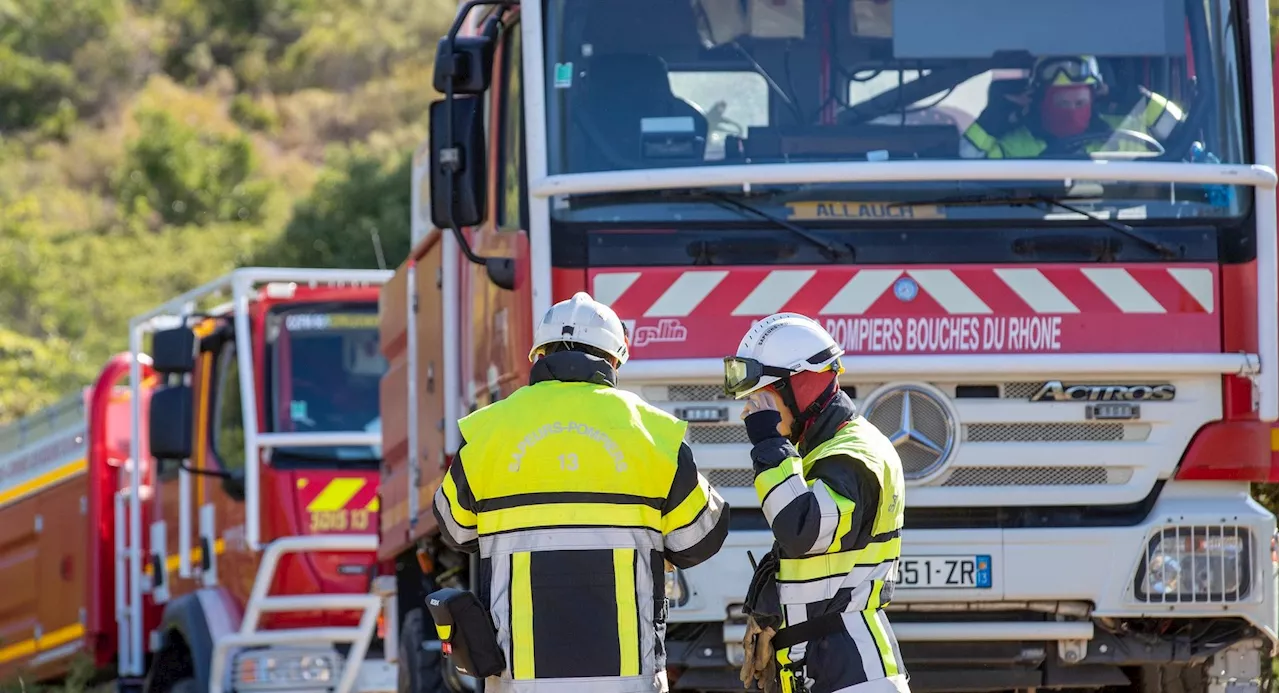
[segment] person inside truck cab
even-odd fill
[[[485,693],[548,691],[611,693],[667,690],[664,642],[666,611],[664,562],[684,569],[702,563],[719,551],[728,533],[729,507],[698,471],[685,435],[687,423],[616,386],[618,369],[628,360],[629,344],[624,326],[612,309],[582,292],[551,307],[535,329],[530,384],[458,421],[463,443],[434,497],[433,512],[445,542],[456,550],[481,555],[477,594],[443,590],[428,596],[429,609],[456,666],[486,680]]]
[[[1137,103],[1122,109],[1106,108],[1116,100],[1108,98],[1110,89],[1094,56],[1040,57],[1033,66],[1027,88],[1022,93],[996,97],[962,135],[960,153],[963,158],[1059,158],[1104,151],[1163,152],[1161,144],[1185,116],[1181,107],[1161,95],[1139,86]]]

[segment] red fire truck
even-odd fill
[[[740,404],[722,395],[720,361],[755,320],[785,309],[820,319],[847,351],[844,385],[864,416],[896,440],[908,480],[906,526],[891,619],[914,691],[1125,688],[1137,691],[1255,690],[1276,643],[1276,590],[1268,551],[1277,518],[1249,498],[1250,481],[1276,481],[1277,323],[1275,134],[1266,0],[1082,0],[1060,4],[994,0],[485,0],[467,2],[438,55],[430,138],[417,155],[413,255],[382,291],[382,346],[391,363],[383,387],[384,501],[379,553],[422,576],[396,575],[405,649],[423,651],[422,585],[478,586],[472,562],[441,547],[429,508],[432,495],[460,441],[454,421],[524,384],[533,325],[551,304],[583,289],[612,306],[629,326],[632,352],[619,383],[686,420],[699,467],[734,509],[725,549],[706,565],[668,574],[667,664],[672,690],[736,691],[749,549],[760,555],[772,542],[754,491]],[[414,690],[426,690],[440,668],[426,654],[401,666]]]
[[[121,689],[148,693],[289,690],[390,691],[395,685],[393,666],[382,660],[376,629],[382,600],[370,591],[378,517],[378,381],[386,366],[377,346],[376,292],[390,272],[243,268],[132,320],[129,352],[112,357],[91,389],[0,429],[0,673],[38,680],[64,679],[80,659],[101,679],[116,678]]]

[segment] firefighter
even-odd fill
[[[1140,86],[1138,103],[1124,113],[1105,113],[1103,101],[1110,91],[1093,56],[1040,57],[1033,67],[1027,90],[1017,96],[999,98],[990,104],[965,132],[961,140],[961,156],[965,158],[1042,158],[1102,151],[1163,152],[1161,144],[1186,116],[1181,108],[1166,98]]]
[[[446,543],[459,550],[481,554],[478,603],[488,614],[465,635],[471,647],[484,633],[496,646],[493,666],[475,665],[486,678],[486,693],[518,692],[621,693],[667,691],[664,642],[666,611],[664,561],[685,569],[704,562],[719,550],[728,533],[728,506],[698,471],[685,438],[686,423],[616,387],[617,369],[628,360],[628,334],[613,310],[581,292],[553,306],[536,327],[529,385],[459,421],[464,442],[434,499],[434,512]],[[455,629],[467,629],[451,613]],[[458,646],[451,643],[452,653],[458,666]]]
[[[825,693],[908,692],[907,676],[896,639],[882,608],[890,602],[897,573],[904,502],[903,471],[893,443],[857,412],[851,399],[839,388],[842,349],[818,323],[797,313],[778,313],[758,322],[743,338],[735,356],[725,358],[725,391],[739,399],[748,398],[742,414],[753,449],[754,485],[775,538],[771,552],[757,565],[745,602],[749,628],[742,644],[747,655],[739,675],[747,688],[755,678],[766,691]]]

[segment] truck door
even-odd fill
[[[209,467],[233,474],[232,478],[224,480],[212,477],[203,477],[196,505],[212,504],[215,527],[213,534],[218,537],[242,532],[245,525],[244,478],[246,464],[239,364],[234,340],[229,336],[212,350],[209,395],[200,399],[204,421],[199,425],[209,432],[207,439]],[[242,546],[229,545],[225,554],[216,556],[218,579],[242,604],[249,595],[256,573],[256,563],[252,555]]]

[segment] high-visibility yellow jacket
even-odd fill
[[[820,619],[830,625],[813,638],[778,650],[780,664],[800,663],[812,690],[853,691],[905,690],[907,676],[897,642],[883,610],[892,597],[892,580],[896,579],[904,514],[904,479],[899,457],[891,442],[863,417],[856,415],[852,401],[840,392],[807,430],[801,454],[781,436],[761,441],[753,447],[755,487],[776,542],[779,559],[775,579],[783,630]]]
[[[531,384],[459,421],[465,442],[434,498],[434,512],[446,541],[460,550],[480,553],[479,598],[489,607],[508,669],[485,683],[489,692],[634,693],[666,690],[664,635],[666,611],[664,559],[679,567],[692,567],[716,554],[728,533],[727,504],[697,471],[690,449],[683,441],[687,424],[616,387],[614,370],[602,360],[575,352],[556,352],[538,361],[532,369]]]

